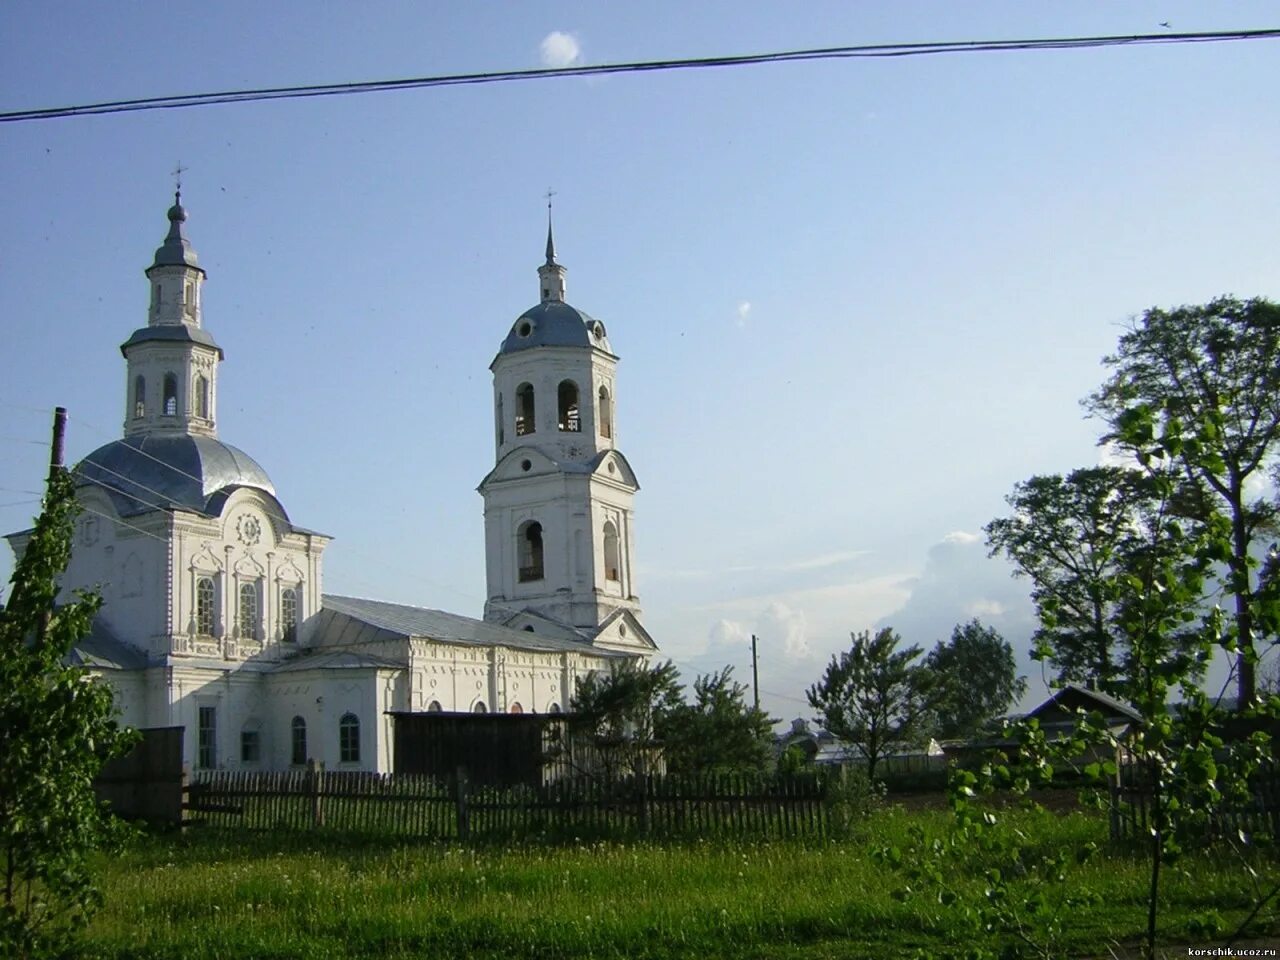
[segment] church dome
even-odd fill
[[[501,355],[541,346],[593,347],[612,353],[604,325],[587,314],[560,300],[547,300],[526,311],[517,318],[499,351]]]
[[[109,494],[118,513],[123,517],[167,506],[213,514],[211,499],[221,491],[235,487],[252,487],[263,491],[275,499],[275,490],[267,474],[259,464],[239,449],[210,437],[187,435],[146,435],[127,437],[102,446],[83,459],[74,470],[80,483],[97,485]]]

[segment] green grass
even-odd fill
[[[910,823],[940,834],[948,818],[941,812],[888,810],[867,819],[856,837],[840,841],[741,843],[724,840],[662,845],[597,843],[482,848],[336,836],[204,833],[139,839],[130,849],[102,864],[106,903],[84,940],[91,955],[114,958],[411,958],[439,956],[490,958],[663,958],[829,958],[944,957],[960,946],[954,916],[935,902],[893,898],[901,878],[874,864],[869,851],[882,844],[906,845]],[[1069,887],[1092,894],[1092,904],[1071,914],[1071,953],[1105,956],[1107,943],[1136,941],[1145,926],[1145,861],[1132,853],[1113,850],[1071,873]],[[1206,936],[1187,934],[1189,918],[1213,909],[1232,930],[1251,904],[1251,882],[1239,860],[1192,857],[1166,873],[1163,931],[1170,942],[1207,944]],[[1018,813],[1009,818],[1045,846],[1105,841],[1106,824],[1095,816]],[[957,890],[979,897],[978,879],[955,878]],[[1275,877],[1277,866],[1257,860],[1258,872]]]

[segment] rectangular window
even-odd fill
[[[216,765],[216,707],[208,706],[203,706],[198,708],[198,719],[197,766],[201,769],[214,769]]]
[[[261,751],[259,730],[254,729],[241,731],[241,762],[247,764],[259,763]]]

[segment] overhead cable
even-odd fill
[[[1140,35],[878,44],[818,48],[767,53],[473,73],[342,83],[275,87],[129,99],[68,106],[0,112],[0,123],[285,99],[295,99],[437,87],[646,72],[734,67],[787,62],[865,58],[894,58],[941,54],[1082,49],[1119,46],[1207,43],[1280,38],[1280,28],[1237,31],[1145,34]]]

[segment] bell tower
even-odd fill
[[[202,326],[201,298],[205,272],[183,230],[187,215],[178,189],[168,214],[169,230],[146,273],[151,286],[147,325],[135,331],[120,348],[127,362],[125,437],[189,435],[216,438],[217,368],[224,353]]]
[[[557,261],[549,213],[545,261],[538,269],[541,301],[516,319],[491,365],[494,389],[495,466],[478,487],[485,501],[487,587],[486,620],[508,622],[524,612],[534,613],[591,636],[619,610],[640,614],[634,574],[633,499],[639,487],[630,465],[617,447],[616,363],[603,323],[566,303],[565,267]]]

